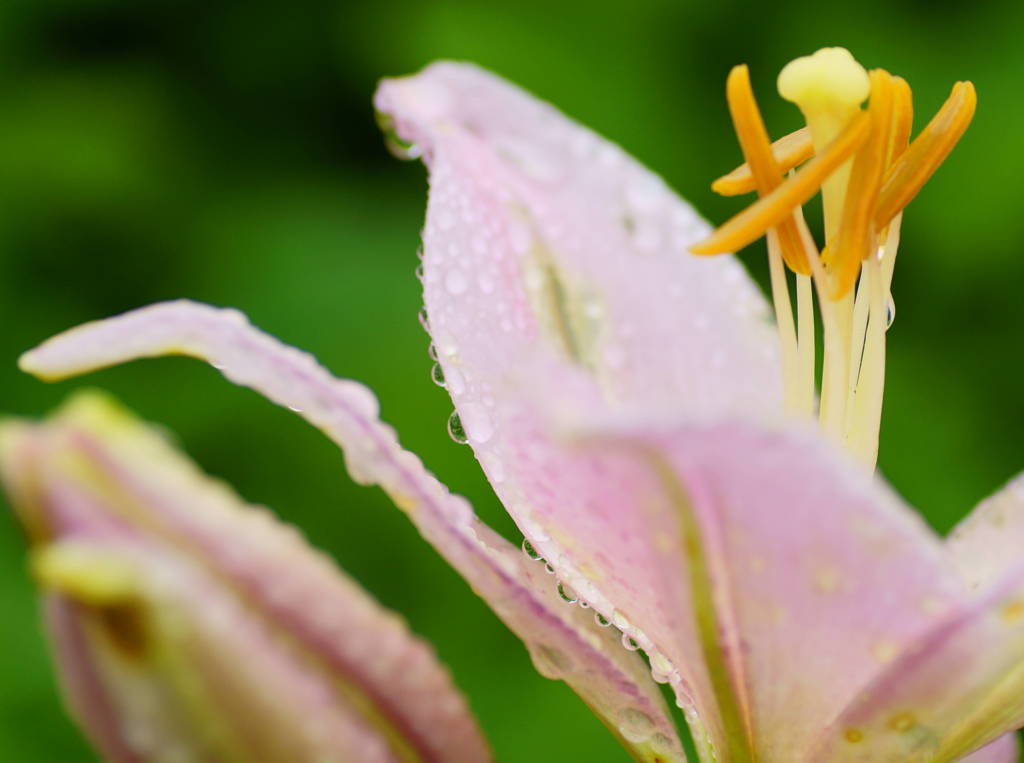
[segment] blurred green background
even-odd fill
[[[911,81],[922,125],[956,79],[973,79],[981,102],[968,137],[907,214],[895,288],[898,315],[891,333],[881,466],[899,490],[943,532],[975,502],[1024,466],[1021,339],[1024,326],[1021,190],[1024,175],[1022,3],[1002,2],[739,3],[644,0],[604,5],[574,0],[330,2],[326,1],[6,0],[0,6],[0,384],[6,411],[36,416],[54,407],[75,385],[46,386],[16,372],[17,354],[62,328],[157,300],[184,296],[243,309],[260,327],[313,352],[332,370],[372,385],[406,445],[512,540],[519,537],[477,471],[469,449],[452,443],[444,431],[451,403],[428,379],[427,339],[416,319],[419,302],[415,255],[425,202],[424,169],[392,160],[375,129],[370,99],[379,77],[412,72],[437,57],[472,59],[520,83],[627,148],[715,221],[735,212],[740,202],[712,197],[708,181],[738,162],[721,92],[729,65],[749,62],[771,131],[778,135],[799,125],[795,109],[774,97],[774,78],[785,61],[827,44],[849,46],[867,66],[883,66]],[[467,693],[501,761],[624,761],[611,737],[564,685],[539,679],[522,648],[377,491],[352,486],[336,450],[315,431],[195,362],[167,359],[96,374],[85,383],[109,388],[143,416],[167,424],[202,466],[299,525],[385,604],[405,614],[415,630],[432,641]],[[60,709],[41,638],[19,530],[6,511],[0,517],[0,582],[4,619],[0,635],[0,762],[87,761],[94,758]],[[753,246],[743,257],[763,283],[763,251]]]

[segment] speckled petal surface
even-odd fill
[[[526,644],[542,674],[567,681],[605,721],[638,761],[683,761],[677,734],[658,690],[642,658],[624,649],[613,629],[597,626],[592,613],[564,603],[555,590],[555,581],[514,547],[479,522],[464,499],[450,494],[411,453],[400,448],[393,431],[378,419],[377,402],[368,389],[354,382],[333,378],[310,357],[254,330],[239,313],[183,302],[159,305],[69,331],[23,356],[22,367],[45,378],[56,378],[136,358],[180,353],[208,360],[234,382],[257,389],[273,401],[296,411],[342,446],[350,472],[360,483],[381,485],[431,542]]]
[[[522,531],[565,580],[608,617],[619,617],[644,648],[673,663],[666,669],[685,704],[703,692],[692,639],[664,607],[681,572],[678,559],[651,552],[651,545],[671,520],[643,510],[631,501],[629,483],[588,458],[566,452],[558,438],[558,422],[613,415],[629,419],[711,419],[724,415],[769,419],[781,412],[781,368],[766,301],[733,257],[707,259],[690,256],[685,249],[709,229],[701,218],[659,179],[618,148],[520,89],[472,65],[441,62],[411,77],[383,81],[374,100],[389,130],[428,166],[430,191],[423,240],[423,283],[428,327],[463,430],[496,491]]]
[[[947,542],[964,578],[973,589],[981,591],[996,582],[1024,560],[1024,475],[1020,475],[1000,490],[980,503],[949,535]]]
[[[730,740],[749,731],[750,745],[762,760],[804,761],[821,732],[870,681],[942,620],[942,612],[964,603],[967,593],[940,540],[912,510],[845,456],[830,450],[814,432],[774,431],[743,422],[712,425],[628,431],[596,438],[604,450],[616,449],[653,463],[673,500],[683,534],[670,543],[685,548],[691,579],[691,604],[697,623],[716,695],[732,702],[719,702]]]
[[[429,648],[410,634],[401,620],[380,607],[326,558],[310,549],[293,529],[277,522],[267,510],[244,505],[225,485],[204,476],[157,433],[95,393],[79,396],[44,424],[5,422],[0,439],[4,480],[34,543],[37,577],[48,595],[47,612],[70,706],[110,760],[171,761],[174,750],[205,762],[233,756],[268,761],[321,760],[398,763],[414,760],[480,763],[491,757],[466,704]]]
[[[887,759],[914,761],[955,760],[1006,733],[1024,725],[1024,564],[987,588],[982,597],[954,610],[869,686],[826,733],[819,755],[826,760],[866,762]]]

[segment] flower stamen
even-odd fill
[[[704,240],[690,247],[689,251],[694,254],[707,255],[726,253],[741,249],[765,235],[768,229],[777,225],[820,190],[825,180],[850,158],[861,146],[868,137],[870,124],[866,114],[860,114],[824,151],[819,153],[769,194],[761,198],[726,222]]]
[[[973,84],[969,82],[958,82],[954,86],[948,99],[921,133],[889,169],[881,189],[875,214],[876,224],[881,227],[885,225],[911,201],[946,158],[970,124],[976,109],[977,98]]]
[[[787,172],[814,156],[814,146],[809,128],[803,127],[779,139],[771,144],[772,155],[781,172]],[[722,196],[740,195],[754,191],[756,187],[750,165],[744,163],[729,173],[715,180],[711,186],[712,190]]]
[[[890,289],[904,208],[945,159],[968,126],[976,109],[976,94],[970,82],[957,82],[944,105],[917,138],[909,142],[914,111],[909,83],[879,68],[868,72],[843,48],[827,48],[789,63],[778,76],[779,94],[798,105],[808,125],[771,144],[750,88],[749,73],[745,66],[733,68],[726,87],[729,107],[746,163],[714,182],[712,189],[726,196],[757,190],[759,198],[689,250],[696,255],[709,255],[735,251],[767,235],[772,290],[780,337],[787,411],[814,415],[815,329],[813,294],[817,293],[823,329],[824,359],[818,415],[823,431],[872,468],[876,461],[884,382],[885,338],[893,310]],[[802,205],[820,190],[823,198],[825,245],[820,254],[803,221]],[[796,273],[797,328],[794,323],[784,262]]]

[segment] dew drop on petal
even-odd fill
[[[533,546],[528,539],[524,538],[522,544],[522,549],[525,555],[531,560],[535,561],[542,560],[542,556]]]
[[[445,376],[448,390],[452,395],[457,396],[461,395],[465,390],[465,381],[461,372],[456,367],[450,367]]]
[[[573,604],[577,602],[578,598],[574,590],[565,583],[559,582],[557,586],[557,591],[561,599],[566,603]]]
[[[445,278],[445,288],[450,295],[456,296],[465,292],[468,286],[468,281],[462,270],[456,268],[449,271]]]
[[[440,364],[435,362],[431,371],[431,380],[437,385],[441,387],[445,387],[445,377],[444,372]]]
[[[460,413],[462,429],[467,438],[479,443],[484,443],[491,439],[494,433],[494,429],[492,421],[484,406],[478,403],[466,403],[460,407]]]
[[[618,727],[620,732],[625,739],[633,743],[640,743],[649,739],[654,732],[655,726],[654,722],[648,714],[638,709],[628,707],[618,713]]]
[[[458,412],[453,412],[449,418],[448,423],[448,432],[450,436],[456,443],[463,444],[468,443],[468,438],[464,429],[463,424]]]

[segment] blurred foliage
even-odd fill
[[[241,308],[260,326],[318,355],[334,372],[370,383],[408,446],[509,538],[519,538],[477,470],[468,449],[451,443],[444,430],[451,403],[428,379],[427,339],[417,323],[418,287],[413,272],[426,191],[422,167],[396,163],[383,149],[369,105],[376,81],[444,57],[473,60],[529,88],[635,153],[714,221],[732,214],[739,202],[711,196],[708,181],[738,161],[721,92],[730,65],[749,62],[770,128],[777,135],[798,125],[797,111],[774,96],[774,77],[786,60],[830,43],[848,46],[869,66],[882,65],[912,82],[922,125],[956,79],[973,78],[981,97],[977,119],[966,140],[908,213],[897,273],[881,466],[899,490],[942,531],[1023,465],[1024,404],[1020,397],[1024,218],[1017,208],[1024,149],[1019,133],[1024,56],[1018,46],[1024,6],[1010,0],[971,4],[917,0],[823,4],[634,0],[630,3],[434,0],[248,2],[221,0],[8,0],[0,7],[0,338],[4,409],[20,415],[42,415],[67,395],[73,384],[46,386],[17,373],[13,363],[20,351],[62,328],[156,300],[183,296]],[[563,685],[538,678],[524,651],[378,492],[352,486],[334,449],[316,432],[194,362],[165,359],[98,374],[89,383],[109,388],[143,416],[166,424],[205,468],[294,521],[385,603],[405,614],[415,630],[432,640],[470,698],[502,761],[623,760],[612,738]],[[0,519],[0,579],[5,615],[0,644],[0,761],[92,760],[90,753],[60,709],[41,637],[18,529],[5,511]],[[743,259],[763,279],[763,252],[752,246]]]

